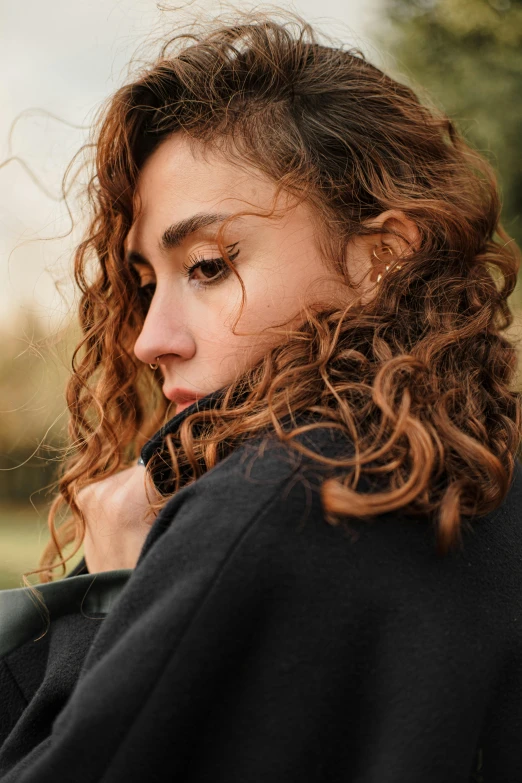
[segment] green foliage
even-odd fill
[[[49,538],[44,513],[36,511],[27,502],[25,505],[7,506],[0,510],[0,526],[3,544],[0,554],[0,589],[22,587],[23,583],[22,574],[36,568],[38,563],[40,554]]]
[[[380,43],[395,56],[399,75],[406,78],[417,92],[424,87],[440,107],[454,120],[469,142],[490,160],[498,172],[503,198],[503,221],[506,229],[522,247],[522,167],[519,159],[522,135],[522,0],[383,0],[385,14],[392,24],[392,38],[388,36]]]
[[[71,340],[73,336],[71,328],[52,334],[46,333],[35,315],[26,314],[23,320],[13,324],[9,330],[0,330],[0,342],[2,349],[0,355],[0,497],[3,502],[21,500],[52,483],[56,477],[57,467],[62,458],[67,426],[66,407],[64,393],[72,349]]]
[[[0,330],[0,342],[2,346],[0,357],[0,452],[4,452],[15,446],[21,450],[37,446],[45,431],[49,431],[45,442],[56,443],[63,441],[65,408],[64,391],[68,371],[67,364],[71,361],[66,330],[56,334],[46,332],[35,316],[28,313],[8,330]]]
[[[22,575],[38,567],[39,558],[49,537],[46,508],[33,508],[29,501],[11,506],[5,504],[0,509],[0,529],[2,537],[2,546],[0,550],[0,590],[24,586]],[[67,563],[66,573],[70,573],[83,556],[83,546],[78,553]],[[37,575],[30,575],[28,580],[34,584],[39,584],[39,579]],[[66,549],[65,554],[69,554],[70,550]],[[56,577],[61,573],[57,569]]]

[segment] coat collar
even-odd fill
[[[209,410],[216,407],[222,399],[228,387],[224,387],[212,392],[196,401],[177,414],[158,430],[142,449],[139,464],[150,465],[152,477],[157,488],[162,494],[169,494],[175,490],[171,466],[171,460],[165,441],[166,436],[173,435],[174,447],[181,445],[180,440],[176,437],[182,423],[188,416],[195,412]],[[192,470],[188,464],[182,464],[178,467],[180,472],[178,489],[189,482],[192,476]],[[205,424],[205,419],[198,422],[194,431],[195,435]],[[205,466],[201,465],[202,472],[205,472]]]
[[[110,610],[132,573],[131,568],[104,572],[71,576],[55,582],[4,590],[0,590],[0,659],[31,640],[35,642],[44,635],[49,623],[62,616],[76,614],[93,619],[102,619]],[[43,599],[42,606],[35,596]]]
[[[227,387],[211,392],[193,403],[178,413],[163,425],[141,449],[140,464],[147,465],[154,454],[162,450],[165,437],[170,434],[175,434],[179,429],[183,421],[191,414],[198,411],[207,410],[216,407],[224,395]]]
[[[163,494],[170,494],[175,488],[172,475],[170,454],[165,443],[166,435],[172,435],[174,448],[181,443],[176,436],[184,420],[194,412],[209,410],[217,407],[229,387],[225,386],[199,399],[173,417],[162,426],[142,448],[139,463],[146,466],[153,460],[151,466],[151,474],[158,490]],[[318,414],[308,411],[285,415],[280,424],[287,422],[299,425],[309,422],[316,422],[321,418]],[[179,488],[186,484],[193,474],[188,465],[179,465],[180,476]],[[233,404],[239,404],[247,395],[247,391],[240,391]],[[205,418],[199,422],[193,434],[197,435],[198,429],[205,426]],[[308,444],[306,435],[301,437],[309,448],[314,448],[313,444],[314,438]],[[272,430],[272,426],[268,425],[265,434]],[[202,465],[202,473],[205,465]]]

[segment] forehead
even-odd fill
[[[260,171],[251,166],[227,159],[226,154],[206,148],[196,142],[188,140],[183,134],[177,132],[164,141],[147,160],[139,175],[136,192],[137,202],[141,204],[141,214],[145,215],[150,211],[157,211],[163,205],[169,209],[170,215],[180,219],[193,212],[193,207],[198,205],[198,209],[219,206],[226,212],[226,201],[245,201],[257,207],[265,206],[274,193],[275,185]]]
[[[161,236],[167,227],[202,213],[269,212],[273,209],[277,186],[268,176],[252,165],[227,157],[227,152],[208,148],[179,132],[172,135],[160,144],[145,163],[139,175],[135,197],[136,216],[125,240],[125,247],[147,244]],[[302,203],[295,210],[296,198],[283,191],[278,194],[274,218],[267,222],[263,217],[246,215],[242,220],[244,230],[249,225],[256,230],[269,224],[274,228],[296,228],[296,223],[309,222],[310,218],[309,210]]]

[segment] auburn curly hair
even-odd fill
[[[273,15],[238,11],[230,23],[220,18],[164,40],[158,57],[106,101],[94,125],[95,169],[86,188],[92,216],[85,237],[75,251],[75,278],[81,291],[79,318],[82,332],[67,389],[71,448],[48,519],[52,537],[40,560],[40,580],[47,581],[80,548],[86,527],[75,499],[80,488],[131,464],[144,444],[170,414],[158,379],[134,357],[133,347],[146,315],[136,280],[124,259],[124,241],[133,221],[136,185],[143,162],[171,134],[181,130],[201,145],[226,145],[230,155],[254,165],[282,189],[310,202],[324,231],[319,242],[346,285],[354,286],[344,260],[347,241],[367,230],[362,223],[389,209],[399,209],[417,225],[422,240],[401,268],[384,277],[370,302],[356,296],[341,310],[306,309],[304,324],[231,383],[216,409],[192,413],[182,423],[176,448],[170,448],[173,476],[180,477],[183,464],[194,480],[243,440],[271,427],[278,438],[304,452],[304,445],[280,422],[298,412],[311,412],[351,437],[355,452],[347,459],[316,458],[342,469],[341,476],[324,480],[320,493],[328,522],[353,517],[363,519],[391,511],[430,517],[436,525],[438,551],[444,555],[458,542],[464,518],[484,515],[500,505],[509,488],[522,435],[521,393],[512,389],[517,360],[515,348],[502,332],[513,322],[508,300],[516,283],[521,254],[500,224],[500,198],[495,174],[489,163],[466,143],[451,120],[440,111],[422,104],[415,92],[368,62],[360,51],[333,44],[295,14]],[[376,493],[355,490],[359,477],[373,473],[385,482]],[[68,543],[75,551],[64,560],[62,549]],[[65,508],[69,518],[57,520]]]

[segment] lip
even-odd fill
[[[204,393],[200,393],[179,387],[175,387],[175,388],[164,390],[165,397],[170,400],[181,405],[185,406],[205,396]]]

